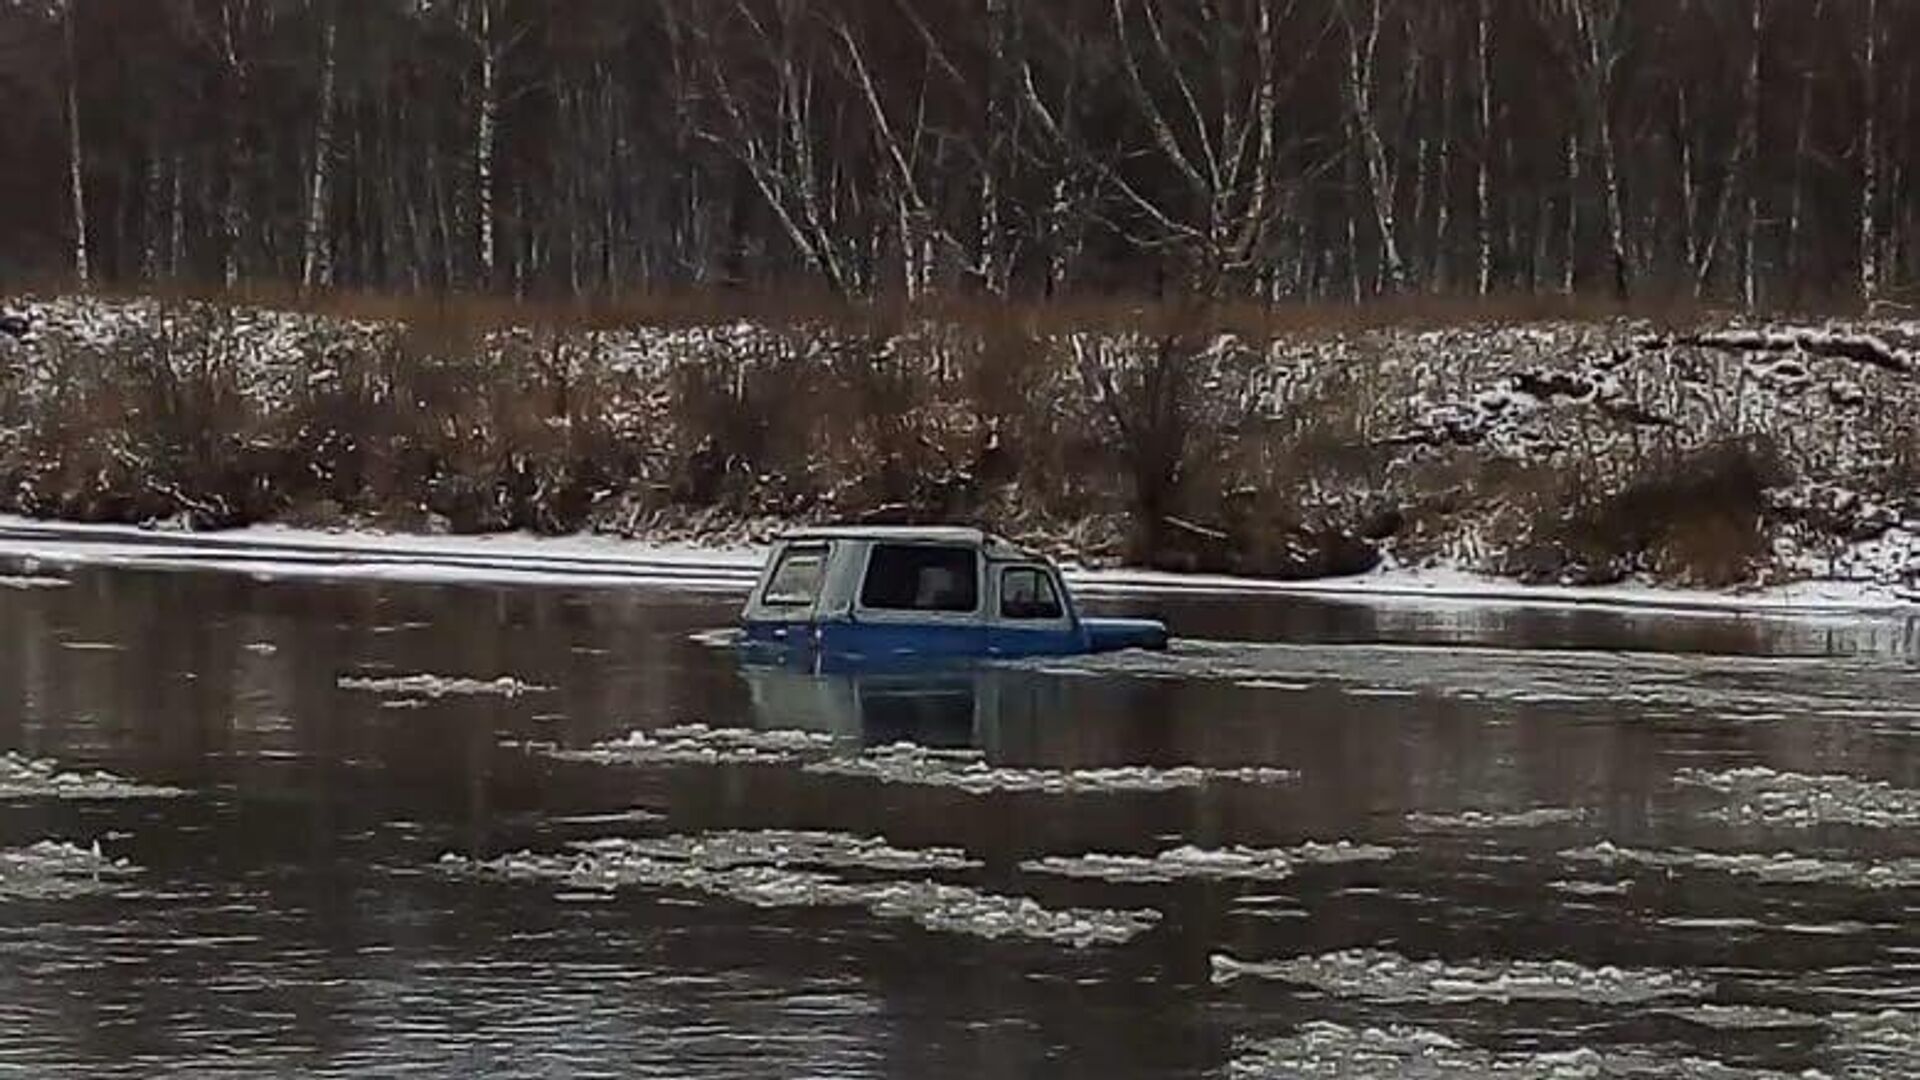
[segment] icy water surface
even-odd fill
[[[1912,625],[1333,606],[1297,600],[1184,599],[1160,606],[1184,640],[1174,652],[915,675],[824,676],[743,668],[715,638],[735,601],[666,589],[569,589],[256,581],[236,576],[19,568],[35,587],[0,589],[0,1076],[467,1076],[1920,1077],[1920,646]]]

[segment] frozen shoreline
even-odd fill
[[[647,586],[706,592],[743,592],[752,585],[765,553],[757,546],[705,546],[593,536],[546,538],[522,534],[442,536],[353,531],[331,532],[268,525],[209,534],[106,525],[83,525],[0,516],[0,556],[35,573],[60,566],[106,566],[132,569],[234,573],[265,579],[365,579],[447,584],[474,583],[566,586]],[[1104,597],[1191,595],[1286,596],[1374,605],[1613,609],[1664,614],[1810,618],[1857,617],[1920,618],[1920,600],[1868,582],[1818,580],[1757,590],[1720,592],[1641,585],[1575,587],[1527,585],[1449,569],[1387,569],[1356,578],[1280,581],[1122,569],[1069,568],[1066,576],[1082,595]]]

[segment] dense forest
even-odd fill
[[[276,282],[299,288],[603,298],[694,288],[808,288],[839,296],[1190,294],[1260,300],[1353,301],[1401,293],[1686,296],[1772,308],[1894,299],[1920,277],[1918,3],[1894,0],[0,0],[0,282],[207,286]]]

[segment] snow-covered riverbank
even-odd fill
[[[979,521],[1059,557],[1109,569],[1083,576],[1087,591],[1264,591],[1399,601],[1617,605],[1682,610],[1895,611],[1920,591],[1920,321],[1858,320],[1809,324],[1717,318],[1680,328],[1627,319],[1303,332],[1232,323],[1129,329],[1032,315],[1020,322],[859,312],[835,323],[501,327],[432,308],[376,321],[220,304],[62,297],[0,304],[25,316],[26,334],[0,337],[0,510],[46,519],[220,529],[265,523],[434,535],[424,540],[267,532],[181,542],[116,537],[141,549],[115,558],[359,573],[461,580],[481,574],[738,588],[752,541],[784,521]],[[519,533],[631,537],[646,541],[479,539]]]
[[[484,536],[437,536],[259,526],[212,534],[34,521],[0,515],[0,568],[8,564],[42,577],[59,568],[97,566],[150,570],[234,573],[262,579],[365,579],[447,584],[474,583],[585,587],[661,587],[692,591],[743,592],[752,585],[766,550],[751,544],[720,546],[658,543],[599,536],[548,538],[519,533]],[[1069,566],[1069,581],[1083,596],[1112,597],[1195,594],[1315,598],[1378,605],[1475,605],[1521,607],[1590,607],[1681,614],[1714,614],[1810,618],[1855,616],[1920,617],[1920,603],[1907,594],[1870,582],[1823,580],[1744,590],[1702,590],[1627,583],[1604,586],[1532,586],[1452,569],[1385,568],[1355,577],[1290,582],[1248,578]]]

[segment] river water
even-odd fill
[[[1165,613],[1181,640],[1174,652],[921,674],[824,674],[743,668],[720,634],[738,601],[698,591],[260,581],[246,576],[77,569],[0,588],[0,789],[0,1076],[1006,1076],[1861,1077],[1920,1076],[1920,632],[1908,625],[1191,598],[1123,605]]]

